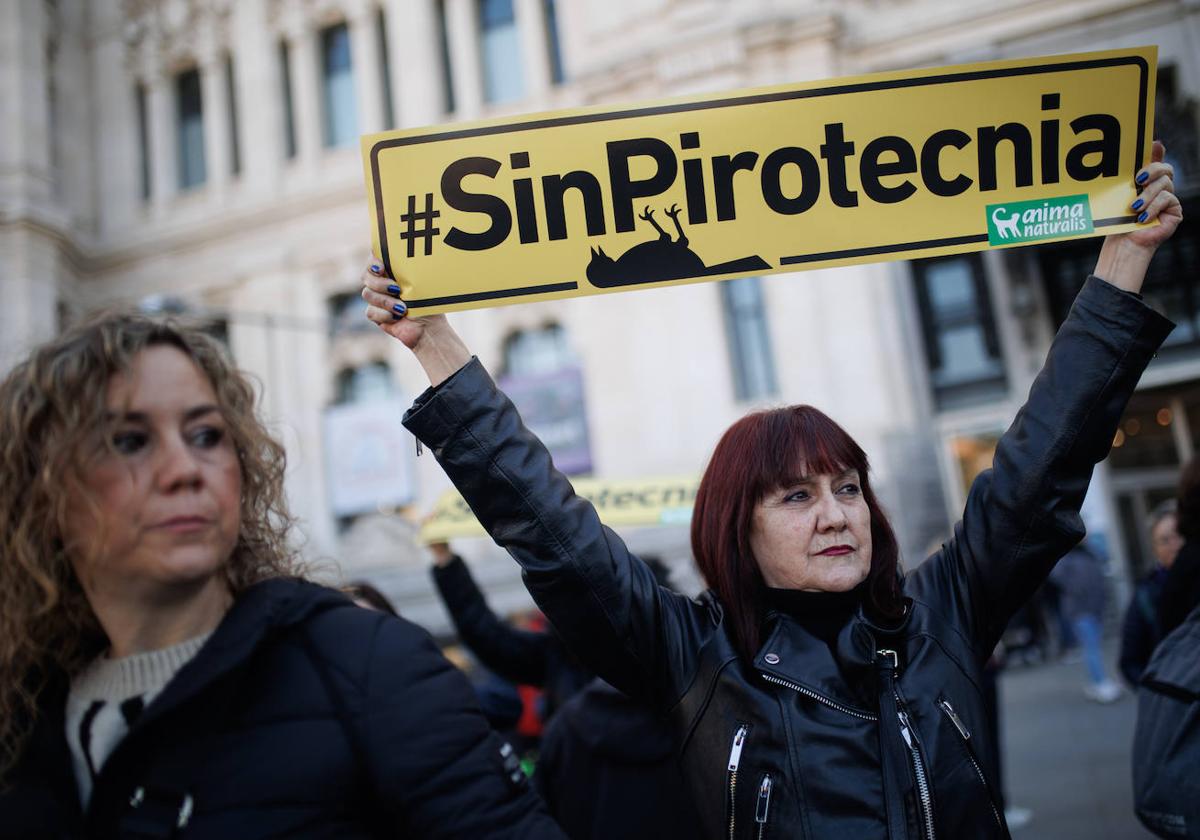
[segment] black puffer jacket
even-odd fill
[[[1133,296],[1093,277],[1085,284],[1024,407],[998,446],[993,469],[977,478],[952,540],[904,580],[909,607],[900,632],[888,636],[859,614],[842,629],[833,651],[785,615],[772,615],[753,663],[739,658],[717,602],[695,603],[658,587],[651,573],[578,496],[476,361],[423,396],[406,417],[406,426],[428,445],[494,539],[520,561],[530,593],[577,654],[608,682],[672,715],[685,773],[707,837],[888,838],[984,838],[1008,836],[987,769],[992,765],[981,691],[981,670],[1010,616],[1046,577],[1056,560],[1084,536],[1079,511],[1093,468],[1109,451],[1118,420],[1138,378],[1172,325]]]
[[[252,586],[242,594],[207,643],[151,703],[100,770],[87,813],[82,815],[64,733],[65,679],[45,695],[35,734],[0,800],[0,837],[26,840],[55,837],[306,838],[409,837],[564,838],[520,772],[506,767],[505,745],[488,728],[465,678],[443,657],[423,630],[405,621],[355,606],[333,590],[292,579],[275,579]],[[183,813],[188,817],[182,831],[169,831]]]

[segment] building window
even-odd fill
[[[744,401],[774,396],[778,391],[760,278],[750,277],[722,282],[719,286],[723,310],[736,399]]]
[[[293,95],[292,88],[290,49],[288,43],[284,40],[280,40],[278,49],[281,86],[281,101],[283,110],[284,150],[287,159],[294,159],[297,154],[297,144]]]
[[[193,69],[180,74],[176,80],[177,114],[179,161],[179,184],[182,190],[202,185],[206,179],[203,117],[200,76],[198,70]]]
[[[232,56],[227,54],[224,64],[228,111],[228,119],[231,174],[236,175],[241,172],[241,161],[236,90],[235,70]]]
[[[149,121],[147,101],[147,92],[144,85],[138,84],[135,88],[135,105],[137,121],[140,180],[140,194],[143,200],[148,200],[151,195],[151,168],[149,142]]]
[[[335,336],[350,333],[366,332],[374,329],[374,324],[366,318],[367,305],[358,292],[349,292],[332,296],[329,300],[328,305],[330,335]]]
[[[551,74],[551,79],[554,84],[560,84],[565,81],[565,72],[562,58],[558,27],[556,7],[556,0],[544,0],[544,6],[545,12],[544,16],[547,36],[547,48],[550,60]]]
[[[344,23],[322,30],[321,37],[322,63],[322,87],[324,118],[324,138],[326,147],[339,147],[353,144],[357,138],[357,121],[349,29]]]
[[[1149,266],[1141,292],[1149,304],[1176,323],[1176,327],[1165,340],[1160,355],[1165,358],[1194,355],[1200,347],[1200,289],[1196,288],[1195,278],[1200,275],[1200,223],[1186,215],[1173,237],[1160,246]],[[1051,315],[1056,326],[1064,321],[1074,299],[1096,262],[1099,244],[1094,238],[1037,246],[1035,252],[1044,282]],[[1179,195],[1184,207],[1191,206],[1200,196],[1200,191]]]
[[[915,286],[926,356],[935,403],[940,410],[993,398],[1005,390],[1006,379],[992,307],[981,260],[978,254],[919,261],[913,264]]]
[[[480,0],[479,15],[482,39],[482,57],[484,76],[484,100],[491,103],[501,103],[521,99],[524,95],[524,82],[522,72],[520,45],[512,0]]]
[[[454,95],[454,83],[452,65],[450,58],[446,2],[442,1],[438,5],[437,23],[444,97],[444,112],[448,114],[453,113],[456,107]]]
[[[340,371],[337,380],[337,403],[344,404],[368,402],[392,396],[395,390],[390,370],[385,362],[376,362]]]
[[[382,8],[377,11],[376,26],[379,45],[381,84],[381,88],[383,99],[383,129],[392,129],[396,125],[393,101],[393,94],[385,14]]]
[[[504,375],[510,377],[534,376],[554,372],[577,363],[568,343],[565,330],[560,324],[552,323],[541,328],[514,332],[505,339],[503,347],[503,365]]]

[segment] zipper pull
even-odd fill
[[[737,729],[734,737],[731,749],[728,768],[729,772],[736,772],[740,762],[740,758],[748,730],[748,726],[744,724]]]
[[[954,710],[949,701],[943,698],[939,703],[961,735],[964,740],[969,740],[971,737],[970,733]]]
[[[416,454],[417,458],[421,456],[423,452],[423,448],[422,444],[420,440],[414,438],[415,440]]]
[[[903,711],[898,711],[898,715],[901,733],[909,749],[913,750],[913,742],[910,730],[910,723],[907,714]]]
[[[772,786],[772,779],[769,774],[765,774],[760,785],[756,809],[755,818],[756,823],[765,824],[767,820]]]

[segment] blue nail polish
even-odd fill
[[[1137,184],[1143,184],[1147,181],[1149,177],[1149,172],[1143,171],[1137,175],[1136,180],[1135,178]]]
[[[406,305],[401,302],[393,305],[392,309],[394,313],[401,316],[405,314],[407,310]]]
[[[1143,212],[1138,216],[1137,220],[1140,224],[1148,220],[1148,212]]]
[[[400,320],[404,317],[402,315],[393,313],[392,316],[393,320]]]
[[[1131,205],[1131,209],[1136,210],[1134,211],[1141,209],[1145,201],[1141,198],[1139,198]]]
[[[389,294],[395,295],[399,295],[401,291],[400,286],[393,284],[388,286],[387,290]],[[1137,209],[1137,205],[1135,205],[1133,209]]]
[[[371,272],[377,275],[381,274],[382,270],[382,266],[378,264],[373,263],[370,267]]]

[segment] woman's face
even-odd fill
[[[63,537],[78,576],[89,596],[153,597],[212,583],[232,553],[239,533],[241,484],[240,464],[209,379],[185,353],[170,345],[151,346],[135,356],[130,371],[111,378],[106,395],[108,422],[85,452],[79,475],[92,503],[80,497],[68,501],[68,529]],[[108,435],[109,447],[99,435]]]
[[[1177,531],[1177,518],[1175,514],[1167,514],[1156,523],[1151,532],[1151,541],[1156,560],[1163,567],[1168,569],[1172,566],[1176,556],[1183,544],[1183,539]]]
[[[793,484],[768,492],[754,510],[750,544],[764,580],[772,588],[837,592],[850,590],[865,579],[870,569],[872,549],[870,511],[861,493],[858,471],[851,469],[838,474],[820,474],[806,477]]]

